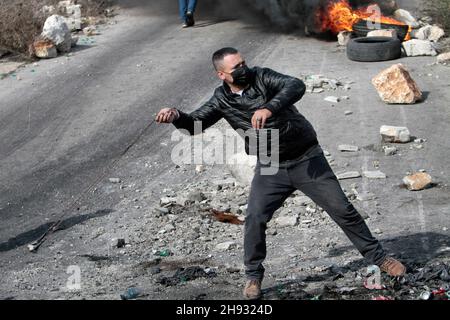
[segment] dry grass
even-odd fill
[[[30,56],[29,47],[41,32],[46,18],[41,9],[45,5],[54,5],[56,8],[59,0],[0,0],[0,50],[5,50],[25,56]],[[114,2],[111,0],[78,0],[77,3],[82,5],[82,15],[86,17],[93,16],[99,16],[103,14],[105,9]]]
[[[45,17],[38,12],[42,12],[38,9],[41,3],[37,0],[25,0],[21,1],[13,0],[0,0],[0,48],[12,52],[27,55],[29,46],[33,41],[41,32]]]
[[[442,26],[446,31],[446,33],[450,33],[450,0],[431,0],[426,2],[424,5],[424,13],[425,13],[433,18],[433,22],[438,24]]]

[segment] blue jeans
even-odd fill
[[[179,0],[179,14],[182,21],[185,22],[186,20],[186,14],[187,12],[191,12],[194,13],[197,4],[197,0]]]

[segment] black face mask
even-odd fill
[[[249,66],[244,65],[236,69],[231,74],[231,75],[233,79],[233,84],[239,87],[246,87],[249,83],[250,85],[251,77],[251,70],[247,67]]]

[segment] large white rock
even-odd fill
[[[338,44],[341,46],[346,46],[350,40],[351,38],[351,32],[347,31],[343,31],[339,32],[339,33],[337,37],[338,39]]]
[[[64,17],[57,15],[53,15],[46,19],[44,26],[43,31],[41,35],[43,38],[51,40],[57,47],[58,51],[63,52],[70,52],[72,45],[72,40],[71,33],[68,27]]]
[[[411,39],[413,40],[406,41],[402,44],[404,49],[407,56],[436,56],[437,54],[436,50],[431,41],[427,40]]]
[[[227,160],[227,164],[228,168],[235,179],[240,183],[244,185],[251,185],[251,182],[254,176],[257,158],[256,156],[249,156],[244,152],[235,154],[228,159]]]
[[[397,31],[393,29],[384,29],[380,30],[374,30],[367,33],[367,37],[388,37],[397,38]]]
[[[412,35],[412,37],[421,40],[427,40],[436,42],[440,40],[445,34],[445,31],[441,28],[435,25],[427,25],[417,30],[413,30]]]
[[[82,28],[82,24],[81,17],[82,19],[81,12],[81,5],[74,5],[72,4],[65,7],[65,12],[67,16],[66,18],[66,22],[70,30],[74,31],[77,30],[81,30]]]
[[[397,9],[394,13],[394,17],[395,19],[404,23],[411,26],[411,27],[415,28],[419,27],[419,23],[417,21],[412,15],[409,11],[402,9]]]
[[[439,63],[443,63],[450,62],[450,52],[448,52],[440,54],[437,58],[437,62]]]

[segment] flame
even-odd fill
[[[400,25],[407,25],[395,19],[381,15],[376,15],[376,14],[371,5],[360,9],[353,9],[350,5],[347,0],[339,0],[337,1],[331,1],[323,8],[319,9],[316,15],[317,21],[320,28],[321,32],[331,31],[332,33],[337,34],[342,31],[353,31],[353,25],[361,20],[366,20],[373,22]],[[409,31],[405,41],[410,39],[411,26],[409,26]]]

